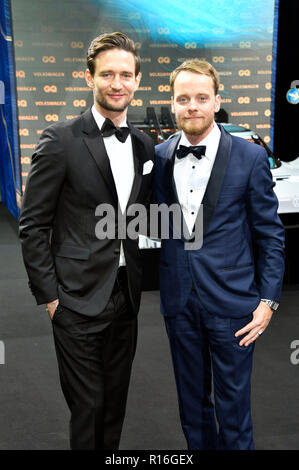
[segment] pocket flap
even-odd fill
[[[76,259],[87,260],[89,256],[90,252],[90,250],[89,249],[77,246],[63,245],[52,245],[52,251],[55,256],[57,256]]]

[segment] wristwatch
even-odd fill
[[[268,305],[273,311],[276,311],[278,309],[279,305],[279,303],[275,301],[267,299],[261,299],[261,301],[262,301]]]

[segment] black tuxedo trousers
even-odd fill
[[[118,449],[125,412],[131,369],[136,347],[137,331],[137,317],[132,308],[128,288],[127,276],[125,267],[120,267],[111,296],[104,312],[91,318],[59,305],[54,315],[52,322],[61,386],[71,414],[70,425],[70,444],[72,450],[114,450]]]

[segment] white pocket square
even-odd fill
[[[143,166],[143,175],[149,174],[151,171],[153,167],[153,161],[151,160],[149,160],[145,162]]]

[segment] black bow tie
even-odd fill
[[[180,145],[180,146],[176,153],[177,158],[179,159],[183,158],[190,153],[192,153],[197,159],[201,159],[205,154],[206,148],[206,146],[191,146],[187,147],[187,146]]]
[[[127,127],[119,127],[115,126],[111,120],[106,118],[103,125],[102,124],[101,132],[103,137],[108,137],[114,134],[120,142],[125,142],[131,130]]]

